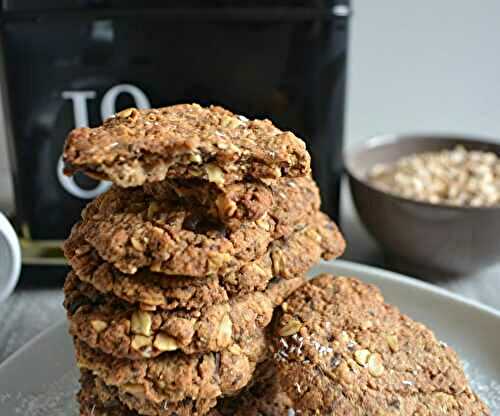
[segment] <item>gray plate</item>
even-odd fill
[[[396,305],[413,318],[424,323],[436,332],[437,336],[457,350],[464,361],[464,365],[474,388],[490,407],[493,415],[500,415],[500,312],[462,298],[428,284],[393,273],[379,269],[345,261],[337,261],[321,264],[314,269],[312,273],[327,272],[338,275],[355,276],[380,287],[387,301]],[[77,388],[77,372],[73,356],[71,340],[68,335],[65,323],[60,323],[41,334],[7,360],[0,367],[0,415],[47,416],[65,416],[77,414],[74,394]]]

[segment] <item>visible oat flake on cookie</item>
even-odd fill
[[[213,408],[216,403],[215,399],[185,400],[181,402],[162,402],[158,403],[152,402],[125,392],[120,392],[116,387],[107,385],[99,378],[95,376],[89,371],[82,369],[80,380],[81,388],[77,395],[77,399],[80,405],[80,416],[137,416],[141,415],[152,416],[220,416],[216,409]]]
[[[74,339],[77,363],[80,369],[86,369],[91,371],[108,385],[116,387],[122,394],[129,394],[137,400],[156,403],[169,402],[181,402],[185,400],[214,400],[221,396],[233,396],[250,383],[257,364],[269,358],[269,347],[265,330],[260,330],[249,337],[242,336],[238,341],[223,351],[186,355],[178,351],[167,352],[155,358],[134,360],[114,357],[92,348],[78,339]]]
[[[215,400],[185,400],[181,402],[165,402],[157,404],[134,398],[132,395],[118,391],[116,387],[106,385],[102,380],[86,370],[81,370],[81,389],[78,395],[81,416],[137,416],[141,415],[158,416],[200,416],[204,415],[213,416],[287,416],[293,413],[290,400],[281,390],[271,365],[266,361],[257,367],[255,374],[254,384],[233,397],[227,397],[218,401],[215,408]],[[140,410],[138,411],[129,410],[129,407]]]
[[[65,306],[67,310],[71,334],[89,345],[113,356],[133,359],[152,358],[166,352],[179,350],[186,354],[214,351],[220,351],[239,341],[243,337],[251,337],[269,324],[275,307],[294,290],[304,282],[303,278],[283,280],[270,284],[266,291],[236,296],[229,302],[209,306],[203,309],[167,311],[143,309],[137,305],[128,304],[111,295],[103,296],[90,285],[80,281],[74,274],[70,274],[65,283]]]
[[[96,250],[100,257],[125,274],[135,274],[141,267],[163,274],[201,277],[216,274],[223,277],[232,274],[249,264],[269,254],[273,264],[273,275],[287,277],[287,272],[307,261],[312,265],[322,257],[328,259],[339,256],[344,251],[345,243],[336,225],[324,214],[316,211],[287,226],[289,235],[279,238],[279,222],[268,214],[255,222],[249,222],[235,230],[228,230],[219,223],[208,220],[198,211],[190,207],[176,205],[172,202],[151,200],[141,189],[129,190],[112,188],[87,206],[84,212],[82,221],[73,228],[72,233],[65,245],[65,253],[82,238]]]
[[[260,178],[271,178],[305,176],[310,172],[310,158],[303,141],[290,132],[282,132],[268,120],[248,120],[216,106],[204,108],[196,104],[182,104],[156,109],[140,110],[133,108],[122,111],[96,128],[78,128],[70,132],[66,141],[63,157],[68,174],[81,170],[96,178],[110,180],[122,187],[140,186],[148,182],[159,182],[166,178],[203,179],[222,186],[242,180],[247,177]]]

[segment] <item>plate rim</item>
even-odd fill
[[[403,274],[378,267],[357,262],[338,259],[340,260],[327,261],[323,261],[317,264],[320,265],[326,265],[339,264],[354,270],[358,270],[366,274],[372,274],[381,273],[383,274],[382,278],[395,282],[403,282],[403,283],[416,288],[433,293],[466,305],[481,312],[491,315],[497,319],[500,319],[500,310],[476,300],[464,296],[431,283],[420,280]]]

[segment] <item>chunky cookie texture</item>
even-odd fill
[[[145,309],[161,309],[170,310],[180,308],[189,309],[200,309],[204,306],[226,302],[234,295],[247,293],[257,290],[264,290],[272,277],[272,261],[269,254],[254,262],[244,265],[238,270],[225,276],[210,275],[203,278],[193,278],[189,276],[175,276],[152,272],[147,269],[140,270],[134,275],[125,274],[103,260],[93,248],[82,237],[68,240],[65,249],[65,254],[76,275],[83,281],[91,285],[102,294],[110,294],[128,302],[142,304]],[[304,268],[304,273],[309,266],[305,263]]]
[[[229,185],[222,190],[213,184],[202,181],[168,180],[144,185],[144,192],[159,201],[180,201],[186,205],[202,209],[205,215],[217,219],[232,231],[242,227],[246,222],[258,220],[267,214],[276,222],[274,238],[286,235],[300,219],[312,212],[319,210],[320,202],[319,190],[311,176],[296,178],[283,178],[276,180],[241,182]]]
[[[367,415],[480,416],[489,415],[488,409],[472,391],[468,384],[455,351],[438,341],[430,330],[400,313],[398,309],[385,303],[379,290],[354,278],[321,275],[304,285],[288,298],[282,306],[282,312],[275,330],[276,353],[275,360],[283,389],[303,415],[329,414],[342,415]]]
[[[292,133],[281,131],[268,120],[249,120],[219,107],[203,107],[193,104],[147,110],[127,109],[107,120],[98,128],[77,128],[68,135],[63,155],[68,175],[80,170],[95,178],[111,180],[114,185],[88,205],[64,245],[64,251],[72,269],[65,282],[65,306],[81,375],[80,414],[87,416],[204,416],[268,416],[289,415],[292,401],[278,383],[270,335],[275,308],[304,283],[304,273],[320,259],[334,259],[346,249],[344,239],[335,224],[321,211],[319,191],[311,176],[310,157],[303,142]]]
[[[275,267],[279,270],[289,268],[279,259],[288,257],[296,264],[304,263],[302,259],[292,258],[293,249],[284,254],[284,249],[300,239],[314,248],[306,255],[311,258],[315,256],[313,263],[322,257],[328,259],[341,255],[345,247],[345,243],[336,225],[322,212],[312,212],[295,225],[290,231],[294,241],[286,237],[275,240],[273,234],[277,223],[268,215],[255,222],[251,222],[235,231],[229,231],[218,224],[208,223],[187,208],[176,206],[163,206],[156,201],[145,203],[143,191],[137,190],[122,194],[123,190],[114,188],[101,196],[88,205],[83,215],[83,220],[74,227],[70,236],[65,245],[65,254],[71,258],[71,252],[77,241],[85,240],[98,252],[99,256],[124,273],[133,274],[141,268],[147,268],[154,272],[175,275],[184,275],[199,277],[215,274],[222,276],[236,273],[247,264],[269,254],[273,262],[282,262]]]
[[[212,106],[204,108],[196,104],[183,104],[158,109],[142,110],[131,108],[120,112],[96,128],[76,128],[68,135],[63,155],[68,175],[80,169],[93,177],[110,180],[122,187],[140,186],[148,182],[159,182],[166,178],[203,179],[221,186],[248,178],[272,178],[304,176],[310,172],[310,157],[303,142],[292,133],[281,131],[268,120],[248,120],[220,107]]]
[[[177,352],[171,352],[152,359],[132,360],[114,357],[91,348],[86,344],[78,339],[74,339],[78,366],[91,371],[108,385],[117,387],[120,393],[132,395],[135,399],[158,404],[168,402],[180,402],[184,400],[214,400],[221,396],[231,396],[236,394],[247,385],[251,380],[257,364],[269,358],[269,347],[264,330],[259,332],[252,337],[242,339],[227,349],[220,352],[187,355]]]
[[[67,310],[71,334],[91,346],[116,357],[135,359],[155,357],[163,353],[179,350],[186,354],[214,351],[220,351],[245,338],[250,338],[261,331],[270,323],[274,309],[286,297],[304,282],[303,278],[283,280],[270,284],[266,292],[255,292],[233,298],[230,302],[208,306],[204,309],[168,311],[149,311],[124,302],[112,296],[103,296],[91,286],[80,281],[72,274],[65,282],[65,306]]]
[[[87,241],[95,247],[103,258],[113,263],[123,272],[133,274],[140,267],[150,266],[153,271],[162,272],[162,263],[168,262],[170,274],[192,275],[197,270],[215,271],[224,263],[232,260],[246,262],[253,260],[263,255],[272,239],[275,223],[269,216],[233,231],[229,230],[221,224],[211,220],[195,209],[177,204],[172,201],[156,201],[147,197],[141,189],[129,190],[112,188],[88,205],[83,214],[82,222],[77,227]]]
[[[268,364],[264,363],[257,368],[254,385],[246,389],[236,396],[222,399],[218,401],[217,406],[212,408],[214,401],[185,401],[160,405],[144,403],[139,405],[140,401],[134,399],[132,395],[126,393],[121,395],[116,387],[108,386],[90,372],[83,370],[80,380],[81,388],[77,396],[80,404],[80,416],[137,416],[141,414],[153,416],[161,415],[194,416],[206,414],[210,416],[287,416],[293,413],[290,401],[286,395],[282,393],[275,377],[267,371],[263,374],[263,365],[267,368]],[[131,404],[133,408],[141,409],[137,412],[129,409],[126,404]]]
[[[265,289],[273,276],[289,279],[299,277],[321,258],[333,258],[339,256],[343,251],[345,244],[335,225],[323,215],[319,215],[321,221],[298,230],[289,236],[271,243],[265,255],[255,261],[244,264],[234,271],[221,276],[211,275],[201,278],[167,275],[153,272],[143,268],[133,275],[123,273],[102,259],[97,252],[76,229],[65,245],[65,255],[79,279],[91,285],[102,294],[111,294],[130,303],[142,304],[143,309],[161,309],[170,310],[178,308],[199,309],[208,305],[226,302],[237,294],[243,294]]]
[[[158,404],[146,401],[142,398],[138,398],[128,393],[120,393],[116,387],[106,385],[102,380],[94,376],[90,371],[82,370],[80,380],[81,388],[77,395],[77,399],[80,405],[80,416],[137,416],[141,415],[152,416],[221,416],[214,407],[216,402],[212,399],[208,400],[196,400],[198,401],[187,400],[180,402],[167,402]]]
[[[239,182],[228,185],[222,189],[213,183],[202,180],[167,179],[163,181],[145,184],[143,188],[145,193],[157,200],[171,200],[176,199],[188,205],[202,207],[210,217],[216,218],[231,228],[237,228],[242,222],[257,220],[270,210],[274,202],[272,188],[259,180],[248,182]],[[268,180],[281,184],[288,178],[277,180]]]

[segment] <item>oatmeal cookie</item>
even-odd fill
[[[94,128],[77,128],[70,132],[65,143],[63,158],[66,165],[65,173],[70,174],[80,169],[95,178],[110,180],[122,187],[140,186],[147,182],[157,182],[166,178],[203,179],[221,186],[248,178],[271,178],[304,176],[310,172],[310,158],[303,141],[290,132],[282,132],[268,120],[248,120],[220,107],[212,106],[204,108],[196,104],[182,104],[157,109],[139,110],[132,108],[125,110],[106,120],[101,126]]]
[[[170,274],[192,275],[197,270],[208,271],[219,268],[222,263],[233,261],[247,262],[263,255],[271,241],[275,223],[268,215],[255,222],[249,222],[238,230],[230,231],[220,223],[206,217],[203,212],[193,207],[182,206],[172,201],[156,201],[149,197],[139,188],[126,190],[115,187],[101,195],[89,204],[82,213],[82,221],[76,226],[87,241],[95,247],[103,258],[115,264],[117,268],[126,273],[133,274],[139,267],[150,266],[152,270],[160,272],[162,263],[169,262]]]
[[[100,379],[94,376],[90,371],[82,370],[80,380],[81,388],[77,395],[77,399],[80,405],[80,416],[138,416],[142,415],[151,416],[221,416],[214,407],[216,403],[215,399],[204,400],[200,399],[195,401],[189,400],[173,403],[159,403],[149,402],[141,398],[136,398],[132,395],[128,393],[120,393],[116,387],[112,386],[108,386]]]
[[[217,352],[187,355],[179,352],[168,352],[156,358],[133,360],[117,358],[93,349],[78,339],[74,339],[77,363],[80,368],[87,369],[100,378],[108,385],[117,387],[119,392],[128,393],[138,400],[157,403],[172,402],[179,402],[185,400],[205,400],[216,399],[221,396],[228,396],[235,395],[251,381],[256,365],[269,357],[269,346],[265,331],[261,330],[252,337],[244,337],[227,349]]]
[[[157,200],[181,201],[188,206],[200,206],[205,214],[218,220],[231,230],[235,230],[243,226],[246,222],[258,220],[267,214],[276,222],[273,238],[278,238],[289,233],[291,228],[305,216],[319,210],[321,201],[318,187],[311,176],[297,178],[283,178],[276,180],[245,182],[239,182],[225,187],[223,191],[215,185],[203,181],[167,180],[145,185],[144,192]]]
[[[187,310],[194,309],[200,309],[206,306],[226,302],[234,295],[265,289],[272,278],[272,264],[269,256],[243,266],[240,270],[222,277],[211,275],[201,278],[195,278],[187,276],[175,276],[152,272],[143,268],[133,275],[123,273],[102,259],[92,247],[82,239],[75,239],[66,245],[66,255],[74,273],[78,275],[79,279],[91,285],[101,293],[113,295],[129,303],[142,304],[143,308],[155,310],[160,309],[169,310],[182,308]]]
[[[221,351],[245,337],[251,337],[264,328],[269,325],[275,307],[304,282],[304,278],[282,280],[270,284],[265,292],[254,292],[232,298],[230,302],[212,305],[203,309],[167,311],[149,311],[122,301],[110,295],[102,295],[91,286],[78,280],[75,274],[70,273],[65,283],[65,306],[68,312],[69,332],[92,347],[114,356],[135,359],[155,357],[165,352],[179,350],[186,354],[214,351]]]
[[[216,407],[211,408],[214,404],[213,400],[184,401],[176,403],[156,404],[138,400],[128,393],[119,393],[116,387],[108,386],[100,379],[88,371],[82,370],[82,374],[80,379],[81,387],[77,397],[80,404],[80,416],[137,416],[141,414],[151,416],[169,416],[174,414],[178,416],[199,416],[205,413],[209,416],[288,416],[291,404],[287,396],[281,392],[276,378],[261,378],[257,374],[253,386],[243,391],[236,396],[220,399]],[[140,413],[129,409],[126,404],[129,404],[131,408],[139,409]]]
[[[91,245],[86,242],[82,235],[75,232],[65,245],[65,254],[74,271],[82,281],[90,284],[103,294],[111,294],[130,303],[141,303],[144,308],[170,310],[179,308],[190,309],[199,309],[209,305],[226,302],[235,295],[265,289],[268,283],[273,277],[294,278],[303,274],[322,257],[327,259],[339,256],[342,252],[345,244],[340,234],[332,223],[323,217],[324,221],[296,231],[287,238],[273,242],[264,256],[252,262],[244,264],[233,272],[220,276],[214,274],[201,278],[167,275],[153,272],[143,268],[133,275],[123,273],[102,259]]]
[[[197,215],[190,210],[179,206],[161,208],[159,203],[155,201],[145,204],[143,191],[138,190],[126,192],[128,196],[122,195],[123,190],[114,188],[99,197],[87,206],[81,222],[74,226],[71,234],[65,245],[65,252],[69,252],[79,238],[83,238],[98,251],[99,256],[124,273],[133,274],[140,268],[148,268],[152,271],[167,274],[199,277],[215,274],[222,276],[236,272],[247,263],[254,261],[265,255],[268,250],[280,251],[280,247],[288,244],[287,238],[274,240],[272,231],[277,223],[268,215],[255,222],[250,222],[236,231],[229,231],[220,225],[204,221],[202,215]],[[299,233],[303,238],[311,240],[310,244],[315,245],[316,262],[320,257],[331,258],[343,253],[345,243],[336,225],[323,213],[313,212],[293,227],[292,233]]]
[[[354,278],[336,277],[321,275],[304,285],[292,294],[283,305],[283,311],[275,331],[276,354],[275,359],[282,388],[303,415],[329,414],[362,416],[367,415],[484,416],[489,414],[487,408],[472,391],[468,384],[456,353],[444,343],[438,341],[429,329],[405,316],[395,307],[385,303],[379,290]]]

